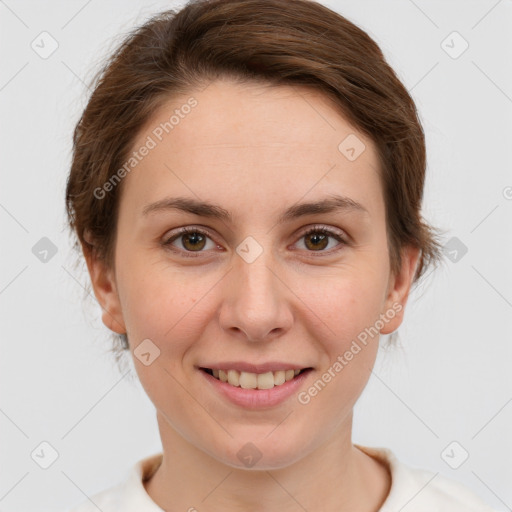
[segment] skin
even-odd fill
[[[349,347],[358,334],[399,303],[403,308],[380,329],[381,334],[389,334],[400,326],[418,258],[418,250],[404,247],[402,268],[395,276],[391,273],[378,157],[373,142],[348,123],[325,97],[307,88],[250,83],[242,85],[226,79],[213,82],[204,90],[190,92],[199,103],[124,179],[118,220],[114,269],[88,254],[86,258],[95,294],[103,310],[103,321],[110,330],[128,335],[131,352],[147,337],[160,349],[160,356],[147,366],[133,357],[139,379],[156,409],[164,456],[161,465],[145,486],[150,497],[164,510],[235,511],[278,510],[377,511],[390,491],[390,476],[386,467],[351,443],[353,407],[367,383],[379,348],[377,335],[305,406],[294,395],[280,405],[261,410],[248,410],[227,401],[213,390],[197,367],[213,361],[239,360],[255,363],[277,360],[314,368],[300,390],[307,390]],[[217,203],[233,215],[233,223],[173,210],[142,216],[144,206],[168,196],[182,196]],[[319,200],[335,192],[358,202],[366,209],[313,214],[277,225],[277,216],[294,203]],[[159,123],[166,121],[190,96],[172,97],[140,131],[132,147],[139,148]],[[183,226],[201,226],[210,233],[199,252],[182,236],[172,242],[175,252],[161,244]],[[317,249],[302,232],[316,225],[349,235],[345,244],[329,237],[329,246]],[[349,133],[356,135],[367,147],[355,161],[349,161],[337,148]],[[238,245],[251,235],[264,251],[250,264],[235,253]],[[246,468],[236,454],[249,441],[263,456],[252,468]]]

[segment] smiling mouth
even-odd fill
[[[199,368],[203,371],[220,381],[229,384],[234,387],[240,387],[244,389],[271,389],[292,380],[299,375],[312,369],[312,368],[281,370],[270,372],[261,373],[241,372],[233,369],[225,370],[221,370],[205,368]]]

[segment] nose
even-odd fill
[[[225,289],[219,317],[221,327],[232,336],[236,336],[243,340],[254,342],[270,341],[286,333],[291,327],[293,322],[292,303],[293,294],[287,285],[282,267],[276,264],[270,250],[264,250],[254,261],[250,262],[237,254],[233,257],[233,266],[226,277]]]

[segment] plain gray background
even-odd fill
[[[512,510],[512,383],[511,378],[512,342],[512,170],[512,0],[451,1],[403,0],[332,0],[324,3],[362,27],[377,41],[418,105],[428,141],[428,175],[424,213],[428,220],[446,231],[446,263],[418,287],[408,305],[405,324],[400,330],[401,348],[381,352],[373,375],[356,408],[353,440],[361,445],[390,447],[402,461],[461,481],[499,511]],[[160,10],[180,5],[171,1],[146,2],[133,0],[40,1],[0,0],[0,140],[0,221],[2,237],[0,288],[1,334],[0,463],[0,511],[63,511],[121,480],[136,461],[161,449],[153,408],[136,380],[121,372],[108,352],[109,337],[94,298],[83,301],[86,269],[75,268],[64,217],[64,188],[70,160],[72,130],[88,97],[87,85],[100,63],[127,31]],[[57,458],[46,470],[40,466],[52,461],[53,449]],[[58,44],[53,54],[40,56],[45,51]]]

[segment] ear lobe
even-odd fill
[[[105,326],[115,333],[122,334],[126,334],[126,329],[123,318],[121,306],[115,281],[113,269],[107,267],[106,263],[98,257],[94,249],[82,247],[95,296],[102,310],[102,320]]]
[[[383,313],[387,312],[386,317],[393,316],[381,330],[381,334],[389,334],[396,330],[402,323],[406,304],[413,282],[420,254],[420,249],[408,246],[401,249],[402,262],[399,272],[390,276],[387,295],[385,303],[385,309]]]

